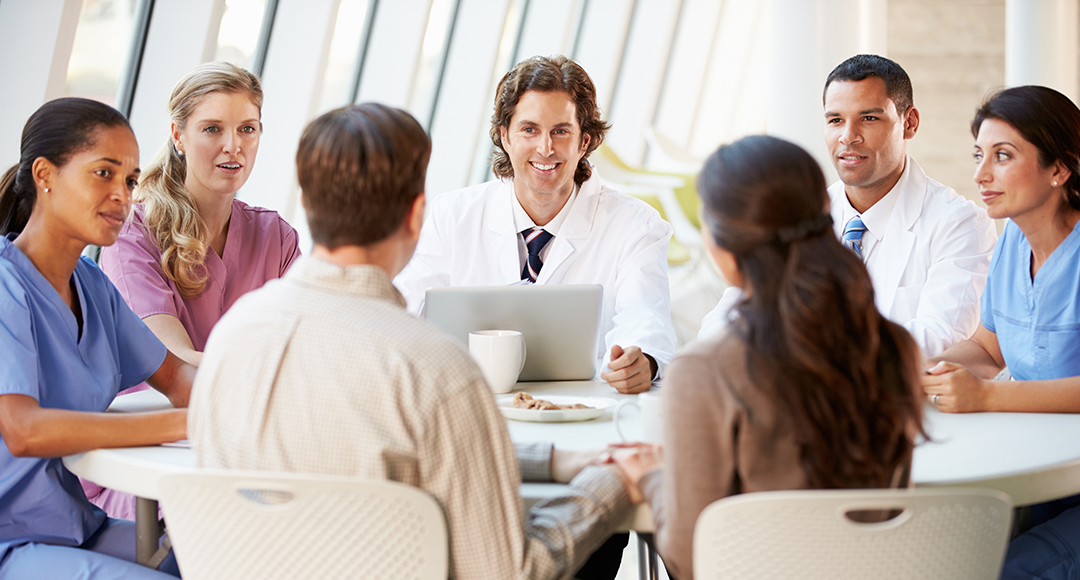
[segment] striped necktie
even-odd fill
[[[535,227],[521,231],[528,251],[528,256],[521,275],[521,280],[529,280],[535,283],[543,264],[539,254],[546,245],[554,236],[548,232],[539,227]]]
[[[847,222],[844,229],[842,238],[845,245],[853,251],[862,259],[861,246],[861,242],[863,235],[867,229],[860,216],[856,216]]]

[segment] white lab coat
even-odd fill
[[[887,318],[905,327],[913,336],[926,356],[935,356],[954,344],[971,336],[979,324],[980,300],[987,278],[990,260],[997,237],[995,225],[984,210],[947,187],[929,178],[912,158],[908,157],[905,170],[894,189],[898,194],[884,234],[865,264],[874,285],[876,306]],[[727,323],[731,310],[740,297],[738,289],[729,288],[715,309],[704,318],[698,340],[717,334]],[[835,234],[839,237],[843,234],[846,196],[842,182],[836,182],[829,189]]]
[[[641,200],[616,192],[601,183],[595,172],[580,186],[577,197],[552,243],[536,284],[600,284],[604,287],[602,324],[603,352],[598,352],[598,363],[606,364],[612,345],[637,346],[656,360],[661,371],[675,357],[676,339],[670,316],[670,297],[667,269],[667,252],[672,229],[653,208]],[[393,282],[406,298],[410,313],[419,313],[427,289],[433,287],[481,285],[503,285],[520,282],[522,266],[512,208],[513,180],[496,180],[440,195],[432,200],[414,257]]]

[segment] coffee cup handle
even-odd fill
[[[613,414],[613,421],[617,433],[622,441],[623,442],[630,442],[630,439],[620,430],[619,421],[620,413],[625,406],[630,405],[635,407],[640,411],[641,407],[636,400],[624,400],[617,405]]]
[[[526,359],[527,353],[527,349],[525,341],[522,335],[520,342],[521,359],[518,374],[520,375],[524,367]]]

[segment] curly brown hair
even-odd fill
[[[512,178],[514,174],[510,158],[502,143],[500,128],[509,126],[517,105],[521,98],[527,91],[556,92],[566,92],[575,104],[576,113],[583,139],[588,136],[586,151],[579,161],[575,172],[574,181],[579,186],[591,176],[591,168],[587,160],[588,156],[602,143],[610,125],[602,119],[597,102],[595,86],[588,75],[580,65],[564,56],[556,55],[551,57],[535,56],[519,63],[502,77],[498,85],[494,101],[494,112],[491,118],[490,136],[493,143],[492,168],[495,175],[504,178]]]

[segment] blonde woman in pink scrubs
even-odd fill
[[[139,180],[132,215],[115,244],[102,250],[100,265],[132,309],[169,349],[189,364],[198,365],[211,328],[239,297],[282,275],[300,254],[296,231],[274,211],[248,205],[234,197],[253,169],[262,130],[261,117],[262,91],[258,78],[244,69],[228,63],[206,63],[193,70],[175,86],[169,101],[171,128],[168,143]],[[84,481],[87,496],[111,516],[134,520],[134,498]],[[147,389],[143,384],[124,392]]]

